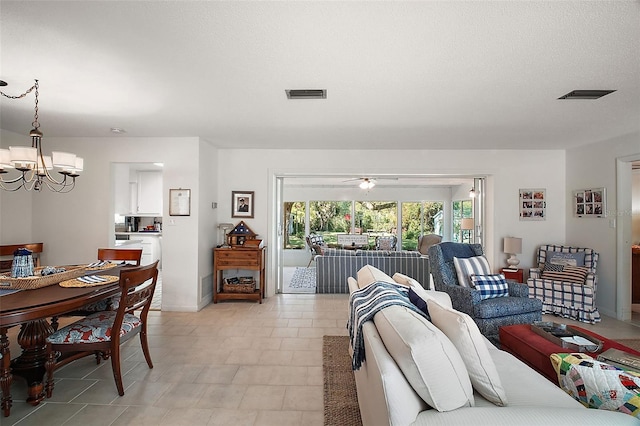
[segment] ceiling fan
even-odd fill
[[[377,180],[381,179],[394,180],[398,180],[398,178],[381,178],[365,177],[362,177],[358,178],[348,179],[342,182],[359,181],[360,181],[359,186],[360,188],[365,189],[369,189],[373,188],[376,184]]]

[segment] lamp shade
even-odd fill
[[[512,237],[505,237],[504,240],[503,252],[510,254],[518,254],[522,253],[522,238]]]
[[[461,224],[460,229],[465,230],[473,230],[474,228],[474,218],[464,218],[461,220]]]

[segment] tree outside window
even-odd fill
[[[306,203],[300,201],[298,202],[284,202],[283,215],[284,232],[283,245],[285,249],[305,249],[305,223]]]
[[[443,202],[422,201],[424,202],[406,202],[402,203],[402,250],[416,250],[419,237],[426,234],[435,234],[442,235],[443,229]]]

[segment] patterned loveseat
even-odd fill
[[[323,255],[316,257],[316,293],[349,293],[347,282],[347,278],[357,276],[357,271],[367,264],[374,266],[390,276],[398,272],[413,278],[422,284],[425,288],[429,287],[430,278],[428,258],[415,251],[356,250],[333,249],[329,248],[323,250]]]

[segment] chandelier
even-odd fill
[[[24,97],[35,90],[35,107],[34,120],[32,124],[33,128],[30,132],[31,142],[31,147],[25,146],[11,146],[7,149],[0,149],[0,187],[7,191],[16,191],[22,188],[28,191],[39,191],[45,186],[52,191],[62,193],[70,192],[75,187],[75,179],[83,169],[83,159],[72,153],[53,151],[51,156],[42,154],[42,139],[43,133],[39,130],[40,124],[38,120],[38,104],[39,86],[37,78],[35,84],[24,93],[17,96],[10,96],[0,91],[1,95],[10,99],[19,99]],[[57,179],[51,174],[54,167],[58,169],[58,173],[62,176]],[[18,172],[18,176],[9,177],[8,172],[11,168]]]

